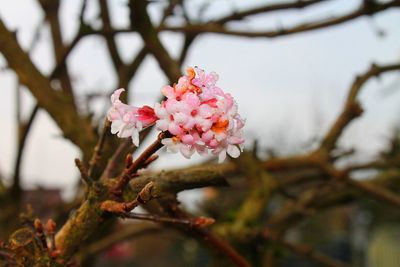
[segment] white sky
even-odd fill
[[[273,39],[250,39],[207,34],[197,39],[190,51],[184,66],[198,65],[209,71],[215,70],[220,76],[219,85],[234,96],[239,104],[239,110],[247,120],[246,133],[249,141],[258,138],[263,146],[278,148],[282,144],[288,143],[293,146],[284,150],[299,150],[299,145],[308,141],[313,137],[322,135],[340,110],[347,91],[355,75],[366,70],[372,62],[390,63],[400,59],[400,10],[392,10],[370,18],[361,18],[349,23],[322,30]],[[61,138],[59,130],[44,111],[40,113],[30,136],[23,163],[23,181],[25,185],[60,186],[70,190],[78,177],[72,160],[78,155],[77,149]],[[383,147],[395,124],[399,123],[400,99],[400,76],[390,74],[368,83],[360,96],[365,110],[364,116],[349,127],[341,141],[344,146],[359,148],[362,156],[370,155]],[[100,38],[88,37],[81,42],[67,62],[79,95],[91,92],[103,92],[112,90],[116,83],[109,59],[104,52],[106,48],[104,40]],[[7,176],[11,176],[15,153],[16,136],[15,113],[15,77],[10,71],[1,71],[0,76],[0,113],[2,117],[2,125],[0,135],[0,171]],[[266,16],[256,16],[240,27],[247,29],[272,29],[279,25],[288,26],[308,20],[343,13],[357,6],[360,1],[337,0],[303,12],[299,11],[282,12]],[[29,46],[35,27],[41,23],[43,15],[34,0],[16,0],[12,1],[0,1],[0,16],[10,28],[18,30],[18,38],[25,48]],[[147,57],[132,85],[131,104],[150,104],[159,97],[159,90],[167,81],[153,58]],[[52,47],[47,44],[49,33],[47,28],[41,31],[41,41],[32,55],[33,60],[44,73],[48,73],[53,69]],[[63,1],[62,26],[68,42],[76,31],[80,0]],[[227,1],[212,1],[207,17],[216,17],[232,10],[272,1]],[[141,46],[140,38],[133,33],[118,37],[118,45],[126,60],[130,60]],[[123,27],[128,23],[128,14],[122,0],[111,1],[113,24]],[[163,33],[162,40],[172,55],[176,55],[180,50],[182,39],[179,34]],[[186,160],[177,154],[159,162],[157,167],[192,164],[197,160]],[[85,18],[91,22],[98,12],[94,1],[90,0]],[[29,94],[24,93],[24,115],[28,114],[32,104]],[[96,105],[97,114],[107,109],[108,102]],[[191,11],[204,1],[192,1]],[[156,20],[158,4],[150,9]],[[384,37],[378,38],[377,30],[385,31]],[[0,57],[1,67],[5,61]]]

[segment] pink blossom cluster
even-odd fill
[[[112,107],[108,113],[108,118],[111,122],[111,132],[122,138],[131,136],[136,147],[139,143],[139,132],[143,129],[154,124],[159,131],[167,131],[173,136],[162,140],[168,151],[176,153],[181,152],[184,157],[189,158],[197,151],[201,155],[207,155],[210,150],[212,154],[218,155],[220,163],[224,160],[227,154],[234,158],[238,157],[243,148],[244,140],[242,130],[245,122],[238,113],[237,105],[232,96],[216,86],[218,75],[213,72],[207,74],[199,68],[189,68],[186,75],[181,77],[175,85],[162,87],[162,92],[166,99],[160,103],[155,104],[154,109],[148,106],[138,108],[127,105],[118,100],[123,89],[116,90],[111,97]]]

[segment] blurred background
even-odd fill
[[[305,23],[332,19],[350,14],[364,5],[394,3],[393,7],[370,14],[366,13],[328,27],[269,37],[256,37],[210,32],[196,34],[180,67],[182,73],[187,66],[196,66],[219,73],[219,86],[234,96],[239,106],[239,111],[246,120],[246,148],[251,149],[256,140],[259,157],[280,157],[305,153],[314,149],[341,111],[348,92],[356,76],[366,72],[372,63],[383,64],[400,62],[400,10],[398,1],[327,0],[323,1],[297,1],[315,3],[299,8],[283,8],[273,12],[261,12],[228,22],[226,29],[249,33],[262,31],[281,32]],[[0,18],[10,31],[14,31],[19,44],[29,55],[35,66],[46,76],[51,76],[56,64],[57,45],[51,20],[55,15],[59,25],[59,41],[66,46],[72,43],[84,25],[90,30],[76,44],[66,58],[67,73],[79,113],[89,115],[93,122],[101,124],[110,105],[109,94],[121,85],[107,37],[100,29],[130,29],[131,22],[128,1],[118,0],[83,0],[56,1],[17,0],[13,1],[0,1]],[[388,267],[400,266],[400,233],[398,209],[379,204],[367,198],[350,204],[325,210],[298,224],[287,232],[287,238],[315,246],[321,251],[352,266]],[[74,164],[74,158],[82,156],[80,149],[64,137],[62,132],[45,110],[39,108],[28,135],[20,167],[21,187],[29,192],[25,197],[27,202],[39,203],[35,206],[44,214],[58,203],[72,201],[79,191],[79,174]],[[381,158],[383,153],[396,152],[400,117],[400,76],[397,71],[372,79],[362,89],[359,98],[364,110],[363,115],[347,126],[336,147],[343,151],[355,151],[337,163],[344,165],[367,162]],[[210,253],[192,239],[185,238],[170,230],[156,229],[157,235],[139,237],[133,241],[124,241],[107,249],[95,262],[93,266],[188,266],[207,266],[211,261]],[[149,1],[147,10],[154,25],[163,25],[168,28],[159,32],[160,41],[172,58],[178,59],[189,38],[182,31],[167,29],[186,25],[204,25],[229,15],[264,6],[297,2],[260,0],[204,0],[168,1]],[[36,104],[35,99],[0,54],[0,112],[2,120],[0,135],[0,176],[5,187],[12,185],[19,144],[18,137],[19,121],[28,119]],[[151,105],[160,98],[160,88],[172,82],[150,52],[145,56],[132,77],[125,84],[129,90],[129,103],[135,105]],[[243,193],[238,186],[221,190],[199,189],[182,192],[177,197],[186,208],[195,213],[221,214],[222,210],[234,209],[236,199],[229,199],[232,189],[240,197]],[[136,31],[123,30],[111,36],[121,64],[129,65],[141,51],[144,41]],[[154,170],[172,169],[201,163],[205,160],[196,155],[190,160],[163,152],[159,160],[150,167]],[[279,248],[273,248],[279,259],[274,266],[317,266]],[[356,174],[360,180],[377,175],[376,169]],[[268,212],[277,209],[281,200],[277,199],[268,204]],[[55,89],[62,87],[62,81],[55,79],[50,82]],[[102,9],[106,5],[109,21],[105,22]],[[259,258],[253,266],[267,266]],[[151,133],[144,143],[149,143],[157,133]],[[229,220],[226,213],[221,220]],[[173,4],[171,11],[165,12]]]

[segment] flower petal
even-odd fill
[[[240,152],[239,148],[235,145],[228,145],[227,150],[227,152],[232,158],[236,158],[240,156]]]
[[[222,163],[226,158],[226,150],[224,149],[220,151],[218,155],[218,163]]]

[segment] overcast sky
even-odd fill
[[[400,10],[391,10],[370,18],[360,18],[349,23],[322,30],[273,39],[250,39],[207,34],[197,39],[190,51],[184,66],[199,66],[209,71],[215,71],[220,75],[219,86],[234,96],[239,104],[239,111],[247,119],[246,134],[249,140],[259,139],[263,147],[276,147],[287,142],[293,146],[284,146],[286,151],[294,150],[314,137],[322,135],[340,110],[347,91],[355,75],[364,72],[372,62],[390,63],[400,59]],[[342,146],[358,148],[363,157],[369,156],[383,147],[394,126],[400,122],[400,76],[388,74],[380,79],[369,82],[362,92],[361,100],[366,112],[362,118],[351,124],[341,141]],[[77,178],[73,160],[78,154],[78,150],[60,137],[60,132],[45,112],[40,112],[30,137],[25,155],[22,175],[24,184],[28,186],[40,185],[55,186],[71,189]],[[68,66],[79,94],[109,91],[115,87],[116,82],[107,53],[105,42],[99,37],[88,37],[83,40],[68,60]],[[9,71],[2,71],[0,75],[0,113],[2,117],[2,125],[0,135],[0,171],[6,175],[11,175],[15,154],[16,135],[15,114],[15,76]],[[272,29],[278,26],[288,26],[309,20],[343,13],[357,6],[360,1],[338,0],[304,11],[280,12],[272,15],[252,17],[242,28],[247,29]],[[16,0],[12,1],[0,1],[0,16],[11,29],[18,30],[18,39],[26,49],[32,41],[33,31],[43,20],[43,13],[33,0]],[[148,56],[131,86],[133,91],[130,102],[134,104],[152,104],[159,96],[159,89],[166,84],[166,79],[153,58]],[[66,41],[70,40],[76,31],[80,0],[62,1],[62,26]],[[49,32],[46,27],[41,33],[41,41],[31,56],[42,72],[48,74],[55,64],[51,57],[51,48],[48,44]],[[204,19],[219,16],[235,10],[273,1],[227,1],[213,1]],[[135,33],[118,36],[118,47],[126,60],[130,60],[141,46],[140,38]],[[127,25],[129,16],[122,0],[110,1],[113,24],[122,27]],[[179,52],[182,41],[180,34],[162,33],[162,40],[174,57]],[[158,167],[170,166],[172,159],[175,165],[186,165],[197,161],[187,160],[178,155],[159,161]],[[87,21],[93,21],[99,11],[94,1],[90,1],[85,17]],[[94,109],[99,117],[108,108],[109,102],[102,101]],[[28,113],[32,105],[29,93],[24,93],[24,115]],[[157,20],[160,3],[151,7],[153,19]],[[195,10],[203,1],[193,1],[189,10]],[[4,58],[0,58],[1,66],[5,65]]]

